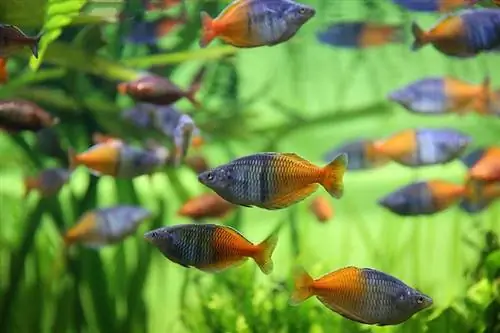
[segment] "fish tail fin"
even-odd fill
[[[415,51],[421,48],[426,45],[429,42],[426,38],[426,33],[420,28],[416,22],[412,22],[411,29],[413,35],[415,39],[411,47],[412,50]]]
[[[272,255],[276,247],[278,239],[278,230],[273,231],[265,240],[258,245],[259,250],[255,256],[254,259],[257,264],[261,270],[265,274],[269,274],[273,271],[273,266]]]
[[[202,106],[200,104],[195,97],[195,96],[200,89],[202,81],[205,75],[206,71],[206,67],[204,65],[198,72],[195,76],[192,81],[188,92],[187,97],[193,104],[194,106],[198,107]]]
[[[40,32],[36,37],[33,44],[31,45],[31,49],[33,56],[37,59],[38,59],[39,53],[39,45],[40,41],[44,34],[43,32]]]
[[[77,157],[76,151],[72,148],[71,147],[68,150],[69,171],[73,171],[79,164]]]
[[[205,47],[216,37],[216,31],[214,30],[213,23],[214,19],[207,13],[203,11],[202,11],[200,15],[203,29],[202,32],[202,36],[200,40],[200,47],[204,48]]]
[[[301,267],[297,267],[294,280],[294,290],[289,300],[289,304],[293,305],[297,305],[302,302],[313,296],[312,286],[314,282],[313,278]]]
[[[321,184],[333,197],[337,198],[341,198],[343,194],[343,177],[347,167],[348,163],[348,159],[347,154],[343,153],[336,156],[332,162],[331,162],[323,168],[323,173],[324,175]]]

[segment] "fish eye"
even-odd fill
[[[214,178],[214,174],[211,172],[207,174],[207,180],[212,181]]]
[[[302,6],[299,10],[299,14],[305,14],[306,13],[306,9],[303,7]]]
[[[420,295],[417,299],[417,302],[418,304],[422,304],[424,302],[424,298],[421,296]]]

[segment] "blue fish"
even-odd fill
[[[455,9],[473,5],[479,1],[477,0],[393,0],[393,4],[394,3],[406,9],[411,11],[422,12],[447,12],[455,10]]]

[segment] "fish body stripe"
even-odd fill
[[[467,46],[471,52],[476,53],[480,51],[486,51],[500,49],[500,11],[496,9],[483,9],[481,10],[472,10],[464,11],[464,14],[460,16],[464,22],[465,40]]]

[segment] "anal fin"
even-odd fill
[[[234,257],[236,258],[227,259],[223,261],[211,264],[197,266],[197,268],[203,271],[208,272],[219,272],[224,270],[230,267],[235,267],[240,265],[244,263],[248,258],[249,257]]]
[[[291,205],[303,200],[317,190],[318,184],[314,183],[306,186],[296,191],[289,192],[285,194],[279,195],[279,194],[274,197],[268,202],[264,204],[264,207],[268,209],[279,209],[284,208]]]

